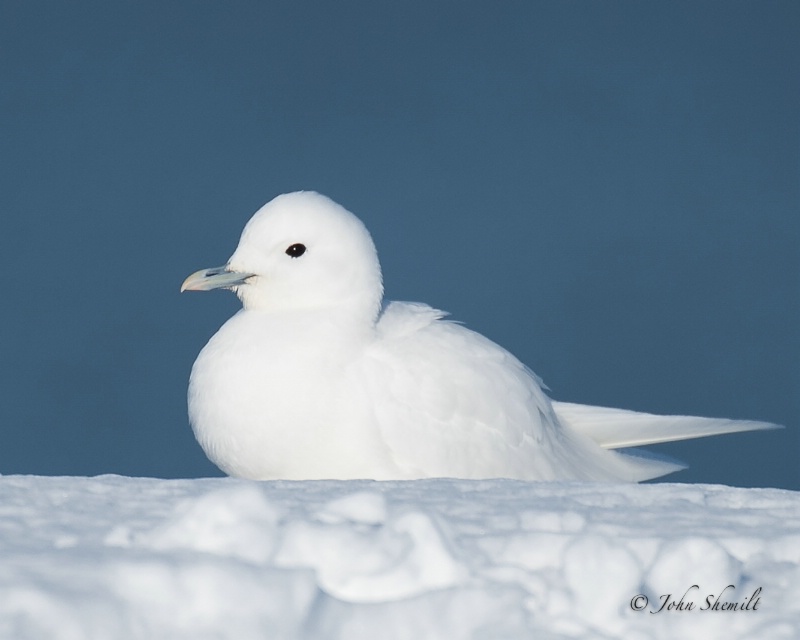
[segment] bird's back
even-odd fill
[[[538,378],[509,352],[483,336],[456,323],[443,319],[444,314],[423,304],[394,302],[387,306],[378,323],[377,336],[361,363],[360,377],[372,401],[375,423],[403,478],[442,476],[469,478],[506,477],[533,480],[629,480],[650,477],[649,462],[601,449],[588,438],[561,426]]]

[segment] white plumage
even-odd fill
[[[260,209],[246,225],[237,249],[224,267],[199,271],[186,279],[181,290],[234,289],[244,308],[223,325],[202,350],[192,369],[188,394],[189,416],[195,435],[210,459],[229,475],[255,479],[369,478],[406,479],[444,476],[466,478],[505,477],[532,480],[640,481],[681,469],[681,465],[641,453],[622,453],[608,449],[731,432],[774,427],[768,423],[674,416],[662,416],[550,401],[543,391],[541,381],[509,352],[477,333],[444,318],[445,314],[424,304],[392,302],[383,308],[380,265],[371,237],[358,218],[324,196],[310,191],[281,195]]]

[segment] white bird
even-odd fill
[[[369,232],[358,218],[328,198],[311,191],[280,195],[260,209],[245,226],[238,246],[226,266],[198,271],[187,278],[180,290],[233,289],[244,305],[204,346],[192,368],[188,393],[189,417],[195,436],[209,458],[228,475],[253,479],[412,479],[432,477],[484,478],[501,477],[534,480],[642,481],[669,473],[684,466],[640,452],[621,453],[611,449],[733,432],[771,428],[776,425],[760,422],[648,414],[550,401],[539,378],[509,352],[483,336],[443,317],[447,314],[421,303],[391,302],[382,308],[383,286],[377,253]]]

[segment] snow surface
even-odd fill
[[[649,484],[531,483],[511,480],[467,481],[442,479],[399,482],[346,481],[254,482],[230,479],[166,480],[104,476],[95,478],[0,476],[0,639],[238,639],[345,638],[349,639],[676,638],[800,638],[800,493],[773,489],[742,489],[711,485]],[[705,611],[707,595],[717,596],[729,585],[719,602],[747,604],[750,610]],[[695,609],[656,612],[665,593]]]

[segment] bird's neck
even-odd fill
[[[248,317],[246,321],[272,327],[282,326],[293,335],[295,340],[300,339],[304,334],[311,341],[320,336],[340,342],[361,341],[374,335],[377,314],[370,309],[338,305],[331,307],[269,309],[245,309],[241,312]]]

